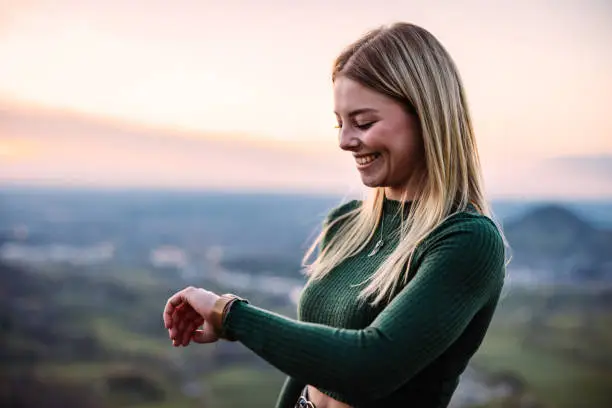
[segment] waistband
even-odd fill
[[[308,386],[305,386],[302,391],[300,396],[295,406],[295,408],[316,408],[315,404],[309,400],[308,390]]]

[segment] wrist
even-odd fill
[[[236,341],[224,331],[224,323],[232,305],[238,301],[242,301],[248,303],[248,301],[236,295],[228,293],[217,297],[212,308],[209,322],[219,338],[231,341]]]
[[[210,293],[210,297],[208,301],[207,300],[208,305],[207,310],[208,308],[208,312],[207,314],[202,316],[207,321],[211,321],[215,318],[213,316],[215,312],[215,305],[220,301],[221,297],[221,296],[216,294],[212,292],[208,292]]]

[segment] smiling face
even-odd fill
[[[334,97],[335,113],[338,121],[340,149],[352,152],[363,183],[369,187],[384,187],[387,198],[400,200],[403,192],[407,191],[409,199],[414,197],[417,181],[424,163],[424,154],[419,122],[417,116],[408,112],[399,102],[383,94],[372,90],[349,78],[339,76],[334,82]]]

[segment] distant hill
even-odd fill
[[[71,249],[111,244],[114,250],[112,262],[122,266],[140,267],[149,265],[151,251],[162,246],[178,247],[187,254],[195,269],[211,248],[222,251],[221,265],[227,268],[259,274],[279,275],[299,279],[300,259],[318,231],[325,216],[332,208],[349,198],[336,196],[207,192],[46,190],[42,189],[10,190],[0,188],[0,246],[5,242],[15,242],[30,249],[34,247],[52,260],[58,245]],[[539,278],[549,272],[551,279],[574,277],[596,279],[611,277],[612,249],[612,200],[542,202],[510,200],[492,202],[496,217],[504,223],[514,256],[511,267],[536,270]]]
[[[563,277],[581,280],[586,279],[612,279],[612,230],[596,227],[564,206],[556,205],[544,205],[536,207],[519,218],[504,225],[504,230],[512,250],[513,259],[511,265],[522,267],[552,271],[557,278]]]

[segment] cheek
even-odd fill
[[[388,145],[393,164],[412,167],[412,165],[416,165],[421,159],[423,155],[420,140],[417,135],[404,133],[403,137],[397,135],[401,135],[401,133],[395,133],[395,137],[393,137]]]
[[[363,144],[366,149],[364,150],[373,151],[378,151],[380,152],[386,150],[388,147],[388,141],[384,131],[379,128],[377,129],[371,129],[366,132],[364,132],[361,138]]]
[[[395,136],[394,129],[390,127],[380,126],[376,126],[369,130],[364,136],[363,141],[366,146],[371,150],[389,154],[397,149],[397,144],[398,140]]]
[[[420,137],[416,131],[403,122],[401,123],[396,123],[395,126],[376,126],[364,135],[362,140],[368,150],[380,152],[389,159],[386,164],[394,168],[406,166],[419,161],[422,155],[422,148],[420,142]]]

